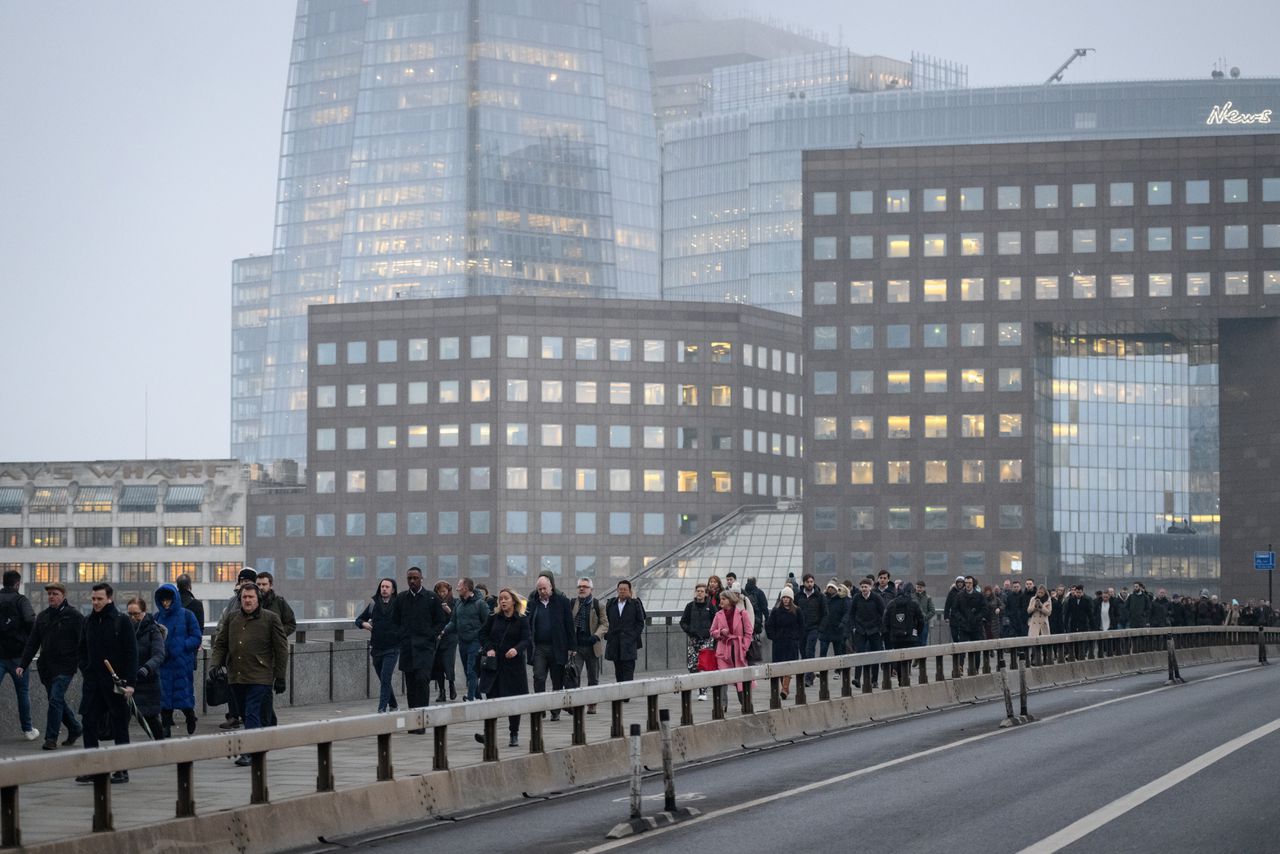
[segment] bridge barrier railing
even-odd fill
[[[197,816],[193,763],[248,754],[252,761],[245,804],[269,803],[268,755],[273,751],[310,747],[316,749],[317,793],[335,790],[332,756],[333,743],[364,738],[377,739],[377,781],[394,780],[393,734],[431,730],[434,744],[433,771],[449,770],[447,728],[470,724],[484,727],[484,762],[497,762],[497,722],[514,714],[530,717],[529,753],[543,753],[542,720],[547,712],[569,711],[573,721],[572,745],[587,744],[584,711],[588,705],[608,704],[612,715],[609,739],[623,739],[623,704],[632,700],[646,701],[646,730],[659,730],[658,700],[665,695],[680,695],[682,727],[693,724],[693,693],[705,689],[713,692],[712,720],[723,720],[729,708],[729,688],[741,686],[736,700],[744,717],[758,713],[754,684],[768,685],[767,709],[782,709],[781,678],[793,676],[795,705],[855,696],[855,679],[862,694],[870,693],[877,678],[882,689],[954,680],[991,673],[994,667],[1035,667],[1079,661],[1114,661],[1116,675],[1124,671],[1125,659],[1163,651],[1171,639],[1176,650],[1280,644],[1280,628],[1228,627],[1177,627],[1015,638],[915,647],[767,664],[473,702],[350,717],[48,755],[0,759],[0,848],[21,846],[20,788],[24,786],[86,775],[93,776],[93,831],[113,830],[110,775],[114,771],[169,766],[174,767],[177,794],[175,820]],[[805,673],[814,673],[816,698],[805,684]]]

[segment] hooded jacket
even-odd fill
[[[193,672],[195,660],[202,642],[202,629],[195,614],[183,606],[181,596],[173,584],[165,584],[156,589],[153,599],[156,605],[155,620],[166,628],[166,656],[160,668],[161,705],[163,709],[192,709],[195,705]],[[164,593],[173,598],[166,607],[162,600]]]
[[[148,613],[144,613],[142,619],[134,624],[138,652],[139,666],[134,684],[135,688],[134,700],[140,714],[147,716],[159,714],[161,707],[161,692],[159,671],[165,659],[165,629]]]
[[[825,612],[818,628],[818,634],[819,640],[834,643],[845,641],[849,635],[845,623],[850,606],[849,590],[842,585],[837,587],[833,594],[826,596],[826,603]]]

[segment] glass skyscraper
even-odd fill
[[[299,0],[285,104],[275,232],[264,328],[244,336],[241,315],[261,322],[262,312],[237,311],[234,332],[232,454],[248,462],[306,459],[306,310],[311,304],[505,293],[659,298],[659,155],[652,109],[646,0],[532,0],[515,6],[490,0]],[[261,389],[257,407],[239,391]]]

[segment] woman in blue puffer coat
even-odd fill
[[[174,709],[182,709],[185,718],[187,734],[193,734],[196,727],[194,684],[194,659],[202,641],[202,630],[194,614],[183,607],[176,586],[164,583],[153,595],[156,606],[155,620],[167,629],[166,657],[160,668],[161,712],[165,739],[171,736]]]

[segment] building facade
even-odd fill
[[[720,69],[720,76],[736,85],[724,100],[727,108],[754,99],[756,104],[666,123],[663,128],[663,299],[748,303],[794,314],[801,313],[802,223],[802,154],[805,150],[1085,139],[1119,139],[1260,132],[1277,125],[1216,123],[1212,111],[1229,102],[1246,114],[1275,108],[1280,101],[1280,79],[1226,79],[938,89],[934,80],[963,87],[964,76],[947,73],[947,64],[916,57],[910,90],[835,94],[831,88],[829,66],[801,57],[774,62],[767,76],[757,70],[769,64]],[[775,96],[770,103],[762,91],[745,91],[738,85],[754,77],[769,84]]]
[[[271,275],[263,329],[255,312],[237,312],[233,340],[233,386],[261,388],[257,409],[235,394],[231,453],[249,463],[306,457],[306,308],[315,304],[483,294],[530,293],[655,298],[659,296],[659,161],[650,85],[647,9],[644,0],[536,0],[516,6],[484,0],[451,0],[427,5],[389,0],[299,0],[285,104]]]
[[[111,582],[121,608],[127,597],[141,593],[149,602],[156,587],[183,574],[191,575],[195,595],[210,602],[223,602],[244,562],[244,529],[248,477],[237,460],[135,460],[129,461],[0,463],[0,569],[22,571],[26,594],[36,606],[44,601],[43,584],[58,580],[66,585],[70,603],[87,611],[92,584]],[[219,607],[206,608],[209,618],[216,617]]]
[[[1278,388],[1269,358],[1280,334],[1280,135],[1242,133],[1234,129],[1215,137],[822,151],[806,153],[804,191],[807,410],[806,565],[843,576],[887,567],[896,576],[1026,576],[1095,587],[1138,580],[1187,592],[1220,585],[1229,596],[1265,595],[1265,576],[1252,570],[1251,552],[1272,543],[1280,493],[1266,473],[1280,452],[1273,428]]]
[[[799,320],[748,307],[577,298],[475,297],[316,307],[310,313],[308,487],[251,492],[247,554],[256,569],[273,569],[292,602],[311,617],[354,616],[381,577],[402,577],[408,566],[420,566],[428,581],[465,576],[526,591],[539,571],[552,571],[563,585],[575,576],[594,576],[606,584],[632,574],[741,505],[798,496],[801,486],[803,372]]]

